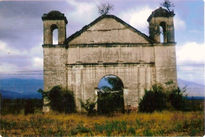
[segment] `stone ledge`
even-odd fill
[[[45,48],[63,48],[61,47],[66,48],[66,45],[64,44],[43,44],[42,47]]]
[[[83,47],[140,47],[138,46],[147,47],[152,47],[153,45],[154,44],[140,43],[90,43],[86,44],[74,44],[68,45],[68,48]]]
[[[82,44],[73,44],[69,45],[63,44],[43,44],[42,47],[45,48],[43,47],[48,48],[58,48],[60,47],[69,48],[84,47],[82,48],[86,47],[84,48],[89,47],[108,47],[106,48],[113,47],[148,47],[163,46],[174,46],[177,44],[174,42],[172,43],[156,43],[152,44],[142,43],[98,43]]]
[[[80,65],[87,66],[111,66],[116,65],[114,66],[119,65],[151,65],[152,66],[156,64],[153,62],[145,63],[147,62],[106,62],[104,63],[82,63],[68,64],[64,64],[67,66],[82,66]]]

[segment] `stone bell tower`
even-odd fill
[[[53,31],[56,29],[58,29],[58,44],[63,44],[66,38],[66,28],[67,20],[65,16],[61,12],[57,11],[52,11],[47,14],[44,14],[42,17],[43,22],[44,34],[44,44],[53,44]]]
[[[173,19],[174,15],[175,15],[173,11],[169,11],[161,7],[152,12],[152,13],[149,17],[147,21],[149,22],[149,30],[150,38],[154,40],[156,42],[160,42],[160,33],[161,35],[162,33],[163,39],[161,42],[162,43],[173,43],[175,42],[174,33],[174,24]]]
[[[163,84],[169,81],[173,81],[177,87],[177,83],[176,64],[176,59],[175,44],[176,46],[174,35],[174,15],[175,15],[173,11],[169,11],[161,7],[152,12],[152,13],[148,18],[147,20],[149,24],[149,38],[153,40],[154,49],[155,53],[155,63],[156,77],[156,81],[157,83],[161,83]]]
[[[44,64],[44,91],[47,91],[56,85],[60,85],[65,88],[66,82],[66,66],[65,68],[66,60],[66,49],[64,44],[66,37],[66,28],[67,20],[63,13],[62,13],[58,11],[50,11],[49,13],[45,14],[42,16],[43,24],[43,43],[42,48],[43,46]],[[56,44],[53,43],[53,32],[56,28],[57,29],[58,35],[58,43]],[[48,113],[49,109],[48,103],[49,103],[48,99],[44,98],[44,104],[43,111]]]

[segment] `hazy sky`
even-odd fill
[[[47,13],[52,10],[58,10],[62,12],[66,15],[68,21],[67,28],[67,37],[73,33],[81,29],[83,26],[88,24],[99,16],[97,9],[97,6],[101,3],[107,1],[97,0],[71,0],[51,1],[47,0],[45,1],[41,0],[27,1],[4,1],[0,0],[0,78],[16,77],[17,78],[37,78],[42,79],[43,61],[42,45],[43,33],[43,27],[41,17],[43,13]],[[189,81],[192,81],[197,83],[204,84],[204,67],[205,57],[204,34],[204,4],[203,0],[171,0],[175,5],[174,10],[176,14],[174,18],[175,24],[175,39],[177,43],[176,49],[177,59],[177,68],[178,78]],[[120,18],[140,31],[148,35],[148,24],[146,20],[153,10],[159,7],[163,0],[106,0],[114,6],[114,10],[110,13]]]

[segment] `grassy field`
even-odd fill
[[[204,135],[204,115],[203,111],[191,112],[184,112],[176,111],[172,112],[164,111],[162,112],[155,112],[151,114],[141,113],[117,114],[111,117],[103,116],[87,116],[83,114],[46,114],[20,115],[7,115],[1,116],[0,129],[0,134],[9,136],[14,135],[23,135],[46,136],[150,136],[154,135],[163,136],[180,136],[185,135],[196,136],[200,136]]]

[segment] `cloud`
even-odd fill
[[[0,41],[0,57],[7,56],[15,56],[20,54],[21,52],[15,49],[8,46],[6,42]]]
[[[23,50],[18,50],[20,49],[13,48],[3,41],[0,41],[0,55],[1,59],[0,68],[0,74],[19,74],[19,70],[22,75],[22,71],[24,74],[24,71],[43,70],[43,50],[39,43],[38,45],[37,45],[32,48]]]
[[[178,65],[177,68],[177,73],[178,71],[177,77],[180,79],[187,80],[185,81],[190,81],[200,84],[204,85],[205,84],[204,81],[205,83],[204,70],[204,66],[203,64],[199,65],[187,64],[189,65],[183,64],[185,65]]]
[[[205,85],[204,84],[204,70],[205,56],[204,52],[205,50],[205,46],[203,43],[191,42],[187,42],[181,45],[177,45],[176,48],[177,69],[178,74],[177,77],[184,80],[189,81],[195,82],[196,83]]]
[[[88,2],[81,2],[74,0],[67,0],[67,3],[73,7],[75,9],[71,11],[67,11],[69,12],[69,19],[70,17],[72,21],[77,21],[79,23],[83,23],[84,25],[91,22],[91,21],[97,17],[97,5],[96,7],[97,2],[96,1]]]
[[[30,56],[35,57],[43,57],[43,49],[40,43],[38,44],[37,44],[33,47],[30,49],[28,49],[27,54],[27,55],[30,54]]]
[[[40,59],[36,59],[35,58],[34,63],[35,61],[37,66],[32,65],[30,66],[18,66],[14,64],[8,63],[0,63],[0,78],[17,78],[15,77],[20,78],[33,78],[42,79],[43,73],[43,71],[41,70],[36,70],[34,69],[39,68],[40,62],[38,60]]]
[[[133,8],[129,10],[125,11],[120,14],[120,16],[123,20],[127,22],[131,25],[137,29],[143,30],[145,30],[143,31],[148,30],[148,24],[147,19],[154,9],[150,8],[149,6],[145,6],[139,9],[140,8]]]
[[[39,69],[42,70],[43,66],[43,58],[38,57],[34,57],[33,60],[33,66],[35,69]]]
[[[205,47],[203,43],[192,42],[188,42],[182,45],[177,46],[176,49],[177,63],[178,65],[187,64],[204,64],[205,62],[205,57],[204,50],[205,52]]]
[[[155,8],[148,6],[146,6],[139,8],[140,7],[133,8],[126,11],[123,11],[120,15],[120,16],[123,20],[127,22],[131,25],[137,29],[138,29],[145,32],[147,35],[148,33],[148,27],[149,25],[147,21],[148,18],[155,9]],[[175,17],[174,16],[174,21],[175,29],[178,30],[182,30],[186,28],[186,24],[185,21],[182,20],[181,17],[177,16],[179,15],[177,13]]]
[[[41,57],[43,56],[42,52],[43,54],[43,50],[40,43],[37,45],[29,49],[30,48],[26,49],[26,47],[24,50],[20,50],[10,46],[5,42],[0,40],[0,57],[4,57],[19,56],[37,56]]]
[[[11,73],[17,73],[15,72],[20,70],[19,69],[16,65],[8,63],[0,63],[0,74],[3,74],[8,73],[6,74]]]
[[[184,30],[186,28],[186,24],[185,23],[181,18],[182,17],[177,16],[179,15],[177,13],[176,16],[174,18],[174,25],[176,30]]]

